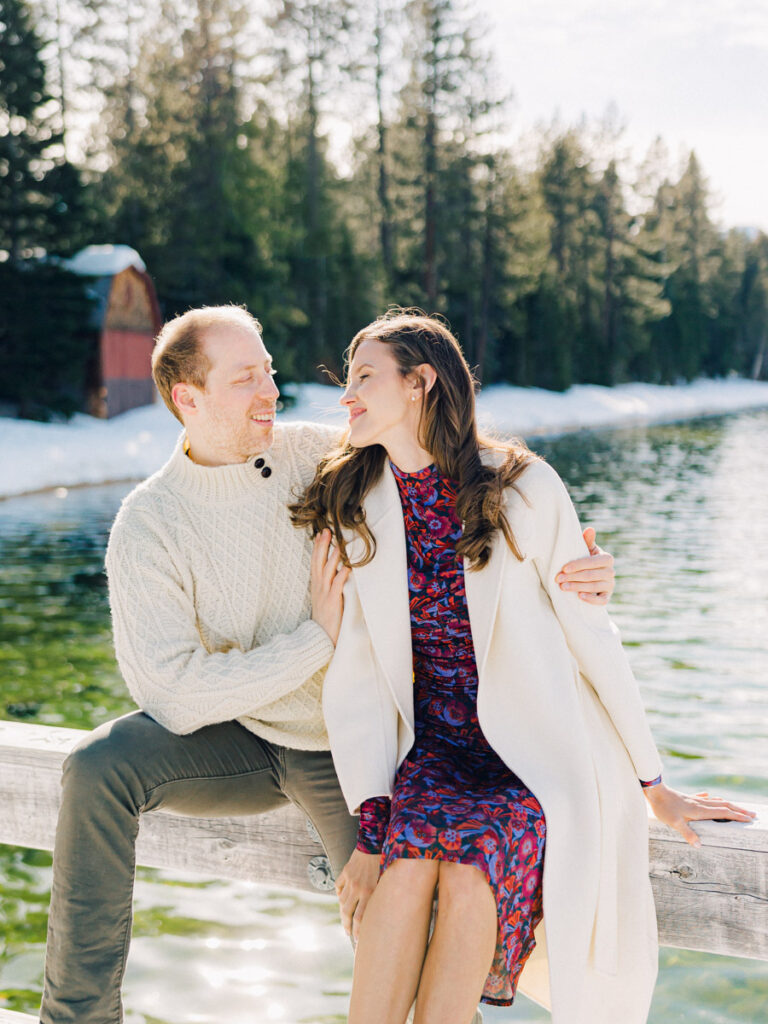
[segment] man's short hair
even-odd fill
[[[261,324],[245,308],[233,305],[196,308],[176,317],[165,324],[157,336],[151,362],[154,382],[166,405],[176,418],[183,421],[172,397],[172,390],[177,383],[188,383],[204,390],[210,365],[202,345],[202,338],[206,329],[222,324],[254,329],[261,334]]]

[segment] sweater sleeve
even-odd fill
[[[645,714],[638,687],[621,644],[619,632],[603,607],[588,604],[561,590],[555,580],[560,568],[570,560],[588,554],[576,512],[564,485],[554,470],[543,461],[530,467],[520,479],[520,488],[529,504],[526,513],[527,525],[526,554],[531,557],[582,675],[593,688],[610,717],[632,760],[639,780],[654,780],[661,774],[662,766]]]
[[[192,582],[185,576],[183,559],[173,550],[169,541],[137,517],[119,516],[108,543],[106,559],[115,648],[118,663],[131,695],[139,707],[169,731],[182,735],[210,725],[247,715],[258,718],[260,709],[296,689],[330,661],[334,645],[324,630],[311,619],[303,622],[294,631],[274,636],[270,641],[248,651],[233,649],[210,652],[203,646],[197,625]]]
[[[360,808],[360,818],[356,848],[364,853],[375,854],[380,853],[383,847],[385,834],[389,821],[391,809],[391,802],[389,797],[375,797],[364,801]]]

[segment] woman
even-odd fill
[[[479,438],[475,421],[473,380],[456,341],[441,321],[396,311],[359,332],[349,348],[349,380],[341,403],[350,411],[348,439],[320,465],[316,479],[294,510],[294,522],[331,531],[343,562],[352,565],[337,648],[324,685],[324,709],[336,768],[350,809],[361,814],[358,847],[382,873],[360,925],[349,1024],[402,1024],[415,997],[415,1024],[468,1024],[477,1001],[510,1005],[523,967],[522,988],[552,1009],[555,1024],[638,1024],[645,1021],[656,972],[655,917],[648,877],[646,795],[657,816],[698,842],[687,821],[708,816],[748,820],[748,813],[717,799],[684,797],[663,785],[659,760],[621,644],[604,610],[562,593],[554,580],[559,566],[585,548],[575,513],[559,477],[522,444],[503,444]],[[341,906],[351,915],[356,897],[340,877]],[[429,931],[434,894],[439,894],[433,933]]]

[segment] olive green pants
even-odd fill
[[[328,751],[294,750],[265,742],[234,721],[207,727],[183,737],[167,731],[140,711],[96,728],[65,760],[62,783],[62,802],[57,826],[41,1024],[115,1024],[122,1020],[121,986],[130,939],[135,862],[135,847],[141,811],[160,809],[193,816],[222,817],[257,814],[293,801],[307,816],[319,834],[336,877],[356,845],[357,820],[348,814]]]

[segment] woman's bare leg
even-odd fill
[[[496,903],[491,888],[481,871],[473,866],[443,861],[439,865],[437,918],[422,971],[418,991],[414,1024],[467,1024],[472,1020],[494,957],[498,927]]]
[[[416,994],[425,954],[434,895],[440,862],[431,860],[397,859],[385,870],[370,899],[361,924],[355,959],[353,983],[348,1024],[403,1024]]]

